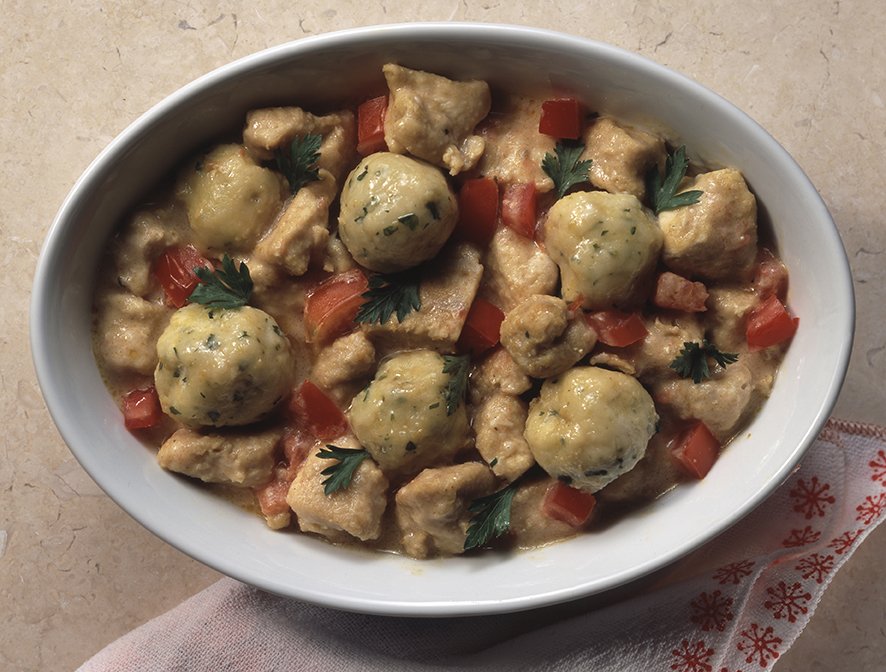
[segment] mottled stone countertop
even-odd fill
[[[368,3],[357,0],[253,3],[236,1],[31,3],[4,1],[0,37],[0,160],[2,167],[0,222],[2,283],[0,389],[0,535],[0,670],[71,670],[104,645],[215,581],[219,575],[155,538],[108,499],[78,465],[54,429],[39,392],[28,351],[28,301],[37,254],[52,217],[75,180],[99,151],[132,120],[179,86],[228,61],[285,41],[336,29],[418,19],[514,23],[566,31],[631,49],[697,79],[747,111],[791,152],[821,192],[838,225],[853,268],[858,310],[856,341],[850,372],[835,414],[846,419],[886,423],[886,248],[884,162],[886,155],[886,4],[879,0],[754,0],[724,3],[690,0],[679,2],[505,2],[482,0],[412,3]],[[886,588],[882,567],[886,551],[886,526],[875,532],[834,580],[806,631],[777,667],[779,671],[881,670],[886,660]]]

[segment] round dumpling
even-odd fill
[[[427,350],[417,350],[396,354],[382,363],[370,385],[353,399],[348,414],[352,429],[360,442],[386,474],[413,475],[425,467],[440,463],[447,463],[467,442],[469,426],[464,404],[461,399],[453,399],[458,403],[447,405],[447,396],[454,377],[443,368],[449,368],[441,354]]]
[[[384,273],[400,271],[417,265],[435,256],[446,242],[455,227],[458,216],[457,202],[440,170],[428,164],[398,154],[379,152],[364,158],[350,174],[341,193],[341,206],[339,218],[339,235],[356,262],[371,270]]]
[[[545,225],[545,240],[547,252],[560,267],[563,298],[569,303],[581,295],[585,309],[601,309],[626,306],[642,301],[644,291],[655,269],[662,246],[662,232],[634,195],[593,191],[574,193],[559,200],[550,208]]]
[[[558,378],[549,379],[542,385],[540,396],[531,402],[524,435],[537,462],[549,474],[583,490],[595,492],[634,467],[644,454],[649,440],[655,432],[658,419],[651,396],[636,379],[625,374],[596,367],[575,367]]]
[[[193,168],[183,172],[176,186],[176,195],[185,204],[191,228],[203,247],[230,250],[251,250],[265,230],[269,227],[282,207],[285,196],[285,186],[281,177],[274,172],[257,164],[242,145],[233,144],[219,146],[195,161]]]
[[[257,421],[270,412],[288,392],[292,384],[293,358],[289,342],[271,316],[261,310],[247,306],[234,309],[217,309],[191,304],[175,312],[156,345],[159,359],[154,375],[156,388],[164,412],[187,426],[220,426],[243,425]]]

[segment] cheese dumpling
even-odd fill
[[[371,270],[383,273],[395,272],[413,267],[436,256],[451,235],[458,218],[457,202],[442,172],[429,164],[404,156],[380,151],[363,159],[348,177],[342,190],[339,220],[339,234],[347,249],[358,263]]]
[[[530,404],[525,433],[531,452],[540,466],[553,477],[561,479],[579,489],[596,492],[622,474],[632,469],[645,453],[647,443],[654,433],[658,419],[651,396],[636,379],[625,374],[596,367],[576,367],[558,377],[546,380],[538,397]]]
[[[369,386],[354,397],[349,410],[349,422],[359,441],[386,474],[412,475],[429,466],[449,463],[454,455],[467,444],[469,427],[465,405],[452,387],[453,374],[443,371],[447,364],[442,356],[430,350],[416,350],[397,354],[383,362]]]
[[[185,205],[190,226],[201,245],[207,248],[231,250],[250,250],[280,212],[286,193],[283,179],[272,170],[258,165],[242,145],[231,144],[218,146],[192,163],[179,177],[176,187],[176,195]]]
[[[268,414],[289,391],[292,384],[293,358],[289,342],[272,317],[263,311],[249,306],[232,309],[217,309],[191,304],[175,312],[157,343],[158,362],[154,375],[156,387],[164,413],[189,426],[226,426],[250,424]]]
[[[641,302],[657,263],[662,244],[662,232],[634,195],[594,191],[574,193],[559,200],[550,209],[545,224],[547,252],[560,267],[563,298],[569,303],[582,296],[584,309],[603,309],[629,306]]]

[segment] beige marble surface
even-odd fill
[[[566,31],[631,49],[690,75],[748,111],[794,155],[820,190],[837,222],[853,266],[859,316],[854,356],[836,414],[849,419],[886,423],[886,353],[884,271],[886,191],[882,175],[886,144],[886,48],[882,42],[886,5],[882,0],[709,2],[527,2],[483,0],[414,3],[322,2],[97,2],[43,3],[3,0],[0,27],[0,204],[0,263],[3,292],[0,337],[0,531],[0,624],[0,670],[71,670],[105,644],[214,581],[218,575],[168,546],[137,525],[98,489],[76,463],[51,425],[33,374],[27,342],[27,307],[35,260],[48,225],[72,183],[105,144],[139,114],[184,83],[217,66],[270,45],[333,29],[419,19],[515,23]],[[886,594],[881,563],[886,554],[886,529],[874,534],[835,579],[806,632],[778,665],[779,671],[882,670],[886,659]]]

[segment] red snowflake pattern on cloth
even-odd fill
[[[740,635],[742,639],[737,643],[737,649],[746,655],[745,661],[752,664],[756,660],[761,668],[765,668],[771,660],[779,658],[778,646],[782,643],[782,639],[774,635],[774,629],[769,626],[762,630],[757,623],[752,623],[750,628],[742,631]]]
[[[672,654],[675,660],[670,667],[678,672],[712,672],[712,667],[709,662],[710,658],[714,653],[714,649],[706,646],[704,642],[700,640],[691,644],[688,640],[684,639],[681,643],[679,648],[672,650]]]
[[[819,540],[821,533],[813,530],[810,526],[806,525],[802,530],[796,529],[792,529],[788,537],[782,541],[782,545],[788,548],[805,546],[814,543]]]
[[[834,549],[835,553],[842,554],[848,551],[859,537],[863,530],[857,530],[853,532],[849,531],[845,532],[840,536],[832,540],[828,545],[828,547]]]
[[[810,519],[816,516],[823,517],[827,507],[835,502],[835,496],[828,494],[831,485],[827,483],[820,483],[816,476],[812,476],[808,485],[803,479],[798,480],[796,487],[790,490],[789,494],[795,501],[793,510],[803,514],[806,519]]]
[[[731,607],[734,599],[722,595],[721,591],[717,590],[710,594],[703,592],[696,598],[689,603],[693,613],[689,619],[704,631],[716,630],[721,632],[725,630],[726,623],[734,619]]]
[[[865,525],[869,525],[882,515],[886,507],[886,491],[876,496],[867,496],[863,503],[855,508],[859,513],[855,520],[862,521]]]
[[[803,591],[803,588],[799,582],[795,582],[789,587],[784,581],[780,581],[773,587],[767,587],[766,592],[771,597],[764,602],[764,607],[771,610],[775,619],[785,618],[790,623],[796,622],[798,614],[807,614],[809,609],[805,606],[811,598],[811,593]]]
[[[880,482],[886,487],[886,451],[881,449],[877,453],[875,459],[870,461],[869,464],[873,472],[870,480]]]
[[[722,585],[729,583],[736,585],[740,583],[742,579],[750,575],[755,562],[751,560],[743,560],[741,561],[732,563],[722,566],[715,571],[712,578],[716,580]]]
[[[823,583],[826,576],[834,567],[834,559],[832,555],[823,556],[818,553],[814,553],[802,559],[795,567],[801,574],[804,579],[813,579],[819,584]]]

